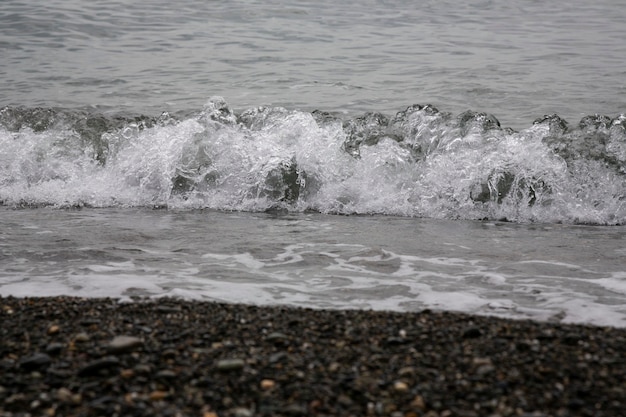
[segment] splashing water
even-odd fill
[[[626,115],[613,118],[597,115],[584,117],[576,127],[555,115],[539,118],[528,128],[518,132],[502,127],[493,115],[470,111],[454,116],[430,106],[413,105],[391,117],[378,113],[367,113],[359,117],[347,118],[319,111],[310,113],[276,107],[256,107],[236,115],[223,99],[215,96],[198,112],[184,117],[107,117],[74,110],[7,108],[0,110],[0,202],[12,206],[56,206],[206,208],[222,210],[261,211],[269,210],[350,214],[379,214],[457,219],[505,219],[517,222],[554,222],[600,224],[626,224]]]

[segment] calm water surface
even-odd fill
[[[181,1],[102,1],[90,2],[58,0],[35,3],[22,0],[4,0],[0,9],[0,48],[3,58],[0,64],[0,105],[95,107],[104,111],[158,114],[163,111],[197,110],[212,95],[221,95],[238,110],[267,103],[310,111],[316,109],[354,113],[373,111],[393,113],[413,103],[430,103],[455,114],[469,109],[493,113],[506,125],[515,128],[527,127],[534,118],[553,113],[574,122],[591,113],[615,115],[626,111],[626,25],[626,9],[611,0],[594,1],[574,0],[567,3],[534,1],[422,1],[419,5],[409,1],[362,1],[356,2],[312,1]]]

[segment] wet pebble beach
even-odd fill
[[[142,299],[122,303],[118,300],[62,297],[32,298],[0,298],[0,416],[198,416],[202,417],[307,416],[477,417],[482,416],[626,416],[626,329],[535,322],[427,311],[411,313],[368,311],[321,310],[227,304],[171,299]]]

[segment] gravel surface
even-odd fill
[[[395,417],[436,416],[626,416],[626,329],[530,322],[426,311],[414,313],[320,310],[254,306],[165,299],[121,303],[113,299],[87,299],[66,297],[26,298],[0,298],[0,416],[235,416],[390,416]]]

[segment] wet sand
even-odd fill
[[[626,329],[521,321],[428,311],[409,313],[321,310],[252,306],[166,299],[121,303],[113,299],[88,299],[65,297],[27,298],[0,298],[0,416],[254,416],[462,416],[623,416],[626,409]]]

